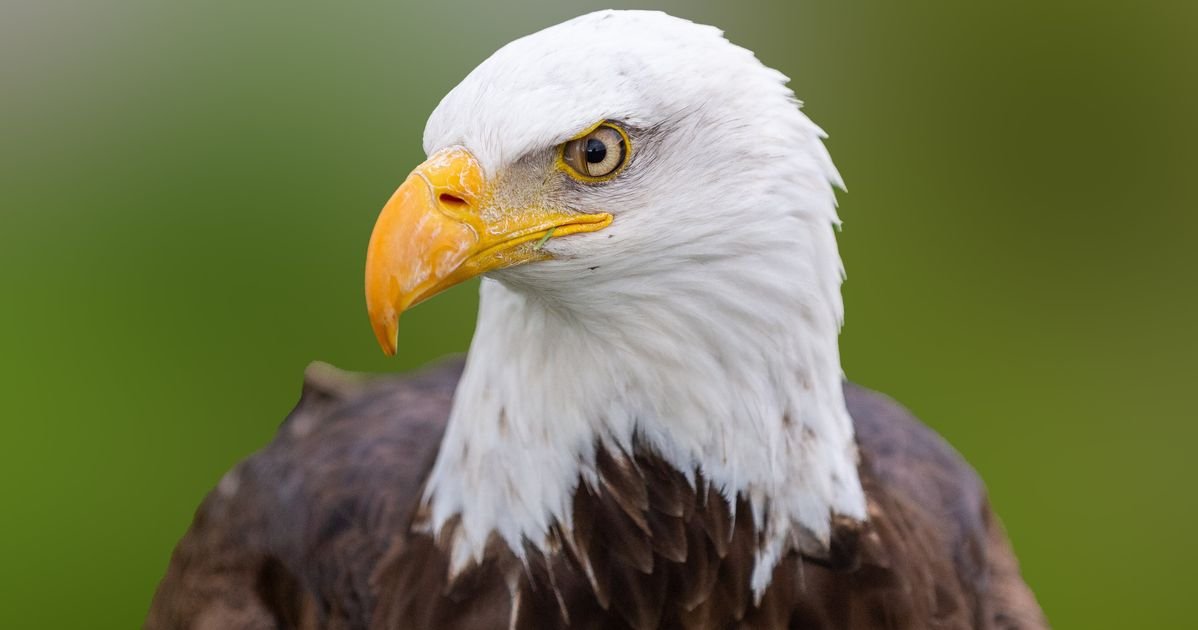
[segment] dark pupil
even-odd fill
[[[591,164],[595,164],[603,162],[606,156],[607,150],[606,145],[601,141],[595,138],[587,139],[586,148],[586,161]]]

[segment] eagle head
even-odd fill
[[[780,553],[803,544],[826,545],[833,517],[865,517],[851,421],[844,405],[837,338],[842,317],[834,187],[840,182],[816,126],[802,114],[784,76],[725,39],[719,30],[655,12],[605,11],[580,17],[512,42],[478,66],[438,104],[423,134],[428,160],[414,170],[381,211],[367,253],[366,291],[369,316],[383,351],[394,354],[400,313],[465,279],[484,275],[475,334],[441,449],[425,490],[433,531],[453,522],[454,566],[479,559],[494,534],[521,555],[526,545],[550,549],[549,532],[570,528],[570,499],[580,484],[595,481],[595,453],[648,449],[690,477],[701,474],[734,502],[739,496],[751,504],[763,544],[752,581],[760,593]]]

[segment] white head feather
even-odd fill
[[[845,408],[837,339],[843,311],[840,289],[843,274],[834,234],[836,171],[821,141],[823,133],[801,113],[784,76],[724,39],[720,31],[656,12],[604,11],[580,17],[510,43],[481,64],[442,100],[428,122],[423,143],[428,154],[456,144],[474,153],[490,179],[503,182],[513,165],[542,154],[602,120],[617,121],[632,130],[630,164],[614,181],[565,193],[546,201],[616,217],[605,230],[548,241],[545,248],[557,258],[491,273],[483,282],[476,333],[440,452],[426,489],[434,532],[457,515],[452,562],[457,569],[479,558],[493,533],[522,555],[527,543],[547,550],[550,525],[571,526],[571,498],[579,480],[594,480],[593,455],[597,443],[628,448],[635,435],[684,473],[698,470],[730,499],[745,496],[764,535],[752,581],[758,595],[767,586],[777,559],[807,535],[826,543],[833,514],[866,518],[851,420]]]

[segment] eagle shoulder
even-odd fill
[[[460,359],[408,376],[366,379],[317,363],[308,368],[300,401],[282,424],[271,443],[230,470],[199,506],[190,528],[178,544],[155,595],[145,624],[147,628],[248,629],[287,627],[366,627],[373,604],[370,583],[372,570],[395,536],[403,533],[438,447],[461,368]]]
[[[853,419],[861,458],[859,469],[868,500],[870,522],[857,544],[856,591],[862,603],[871,602],[880,627],[913,628],[935,621],[936,627],[1008,630],[1032,630],[1049,627],[1036,600],[1020,574],[1018,563],[999,519],[992,510],[983,482],[970,465],[941,437],[891,398],[851,383],[845,383],[846,404]],[[893,596],[898,591],[914,594],[905,598]],[[908,626],[898,622],[910,618]]]

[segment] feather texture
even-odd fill
[[[386,378],[363,384],[314,369],[299,404],[269,446],[233,469],[205,501],[178,548],[154,599],[145,627],[155,630],[190,628],[260,629],[275,628],[437,629],[670,628],[696,630],[736,628],[1033,630],[1047,627],[975,474],[944,442],[890,400],[850,384],[845,389],[862,453],[860,472],[871,509],[868,524],[842,523],[834,530],[831,557],[783,556],[760,603],[754,603],[749,582],[758,533],[746,505],[731,511],[725,499],[697,474],[693,481],[648,451],[598,454],[604,478],[593,488],[580,483],[571,540],[558,529],[556,553],[530,553],[523,563],[501,541],[493,540],[483,561],[450,580],[448,554],[430,535],[409,529],[418,516],[421,491],[444,428],[461,365],[456,362],[409,378]]]

